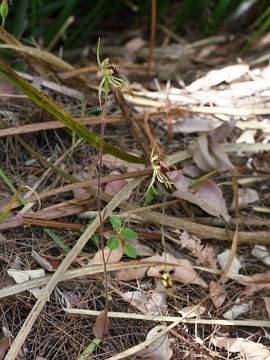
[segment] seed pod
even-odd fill
[[[5,24],[5,20],[8,14],[8,5],[7,0],[2,0],[2,2],[0,6],[0,13],[2,20],[2,24],[1,31],[2,33]]]

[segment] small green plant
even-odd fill
[[[2,0],[0,7],[0,13],[2,20],[1,32],[3,32],[4,27],[5,25],[5,21],[8,14],[8,5],[7,0]]]
[[[128,257],[132,258],[136,258],[137,254],[136,248],[131,244],[127,243],[126,239],[134,239],[134,240],[138,239],[138,234],[130,228],[121,226],[121,221],[118,217],[114,216],[111,216],[110,219],[111,224],[116,233],[116,235],[112,237],[110,237],[107,241],[107,245],[111,251],[112,251],[118,248],[120,242],[121,242],[123,247],[123,251]]]

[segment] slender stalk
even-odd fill
[[[102,119],[101,126],[100,140],[99,159],[98,181],[97,188],[97,206],[100,225],[99,232],[100,230],[100,241],[101,245],[102,259],[104,267],[105,292],[105,305],[104,310],[107,314],[108,310],[109,301],[108,296],[108,290],[107,267],[107,263],[105,258],[104,249],[104,245],[103,222],[103,217],[101,213],[102,209],[101,208],[101,176],[102,166],[103,150],[104,132],[107,109],[108,82],[107,78],[105,78],[105,101]],[[104,323],[104,329],[105,331],[106,321],[106,315]]]

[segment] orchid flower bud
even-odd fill
[[[7,0],[2,0],[2,2],[0,6],[0,14],[2,19],[2,23],[1,32],[3,31],[5,23],[5,20],[8,14],[8,5]]]

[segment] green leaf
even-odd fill
[[[111,251],[112,251],[118,248],[119,244],[119,241],[117,237],[110,237],[107,241],[107,245]]]
[[[153,195],[149,192],[148,192],[145,198],[146,203],[149,203],[147,204],[151,203],[151,202],[153,199]]]
[[[25,94],[36,104],[41,108],[45,110],[52,115],[59,121],[63,123],[66,127],[76,134],[90,143],[96,148],[99,149],[101,140],[97,135],[90,131],[50,100],[43,94],[33,87],[33,86],[18,75],[6,64],[0,61],[0,75],[14,86]],[[136,163],[148,163],[147,159],[140,158],[115,147],[104,140],[103,145],[103,151],[112,155],[125,161]]]
[[[121,236],[122,235],[125,237],[123,238],[130,239],[136,239],[134,240],[138,239],[138,234],[136,232],[129,228],[123,228],[121,232]]]
[[[111,216],[110,217],[110,221],[112,225],[113,229],[117,231],[120,230],[121,226],[121,220],[117,217],[113,215]]]
[[[137,254],[136,248],[132,245],[130,244],[126,244],[124,247],[123,251],[128,257],[132,258],[136,258]]]

